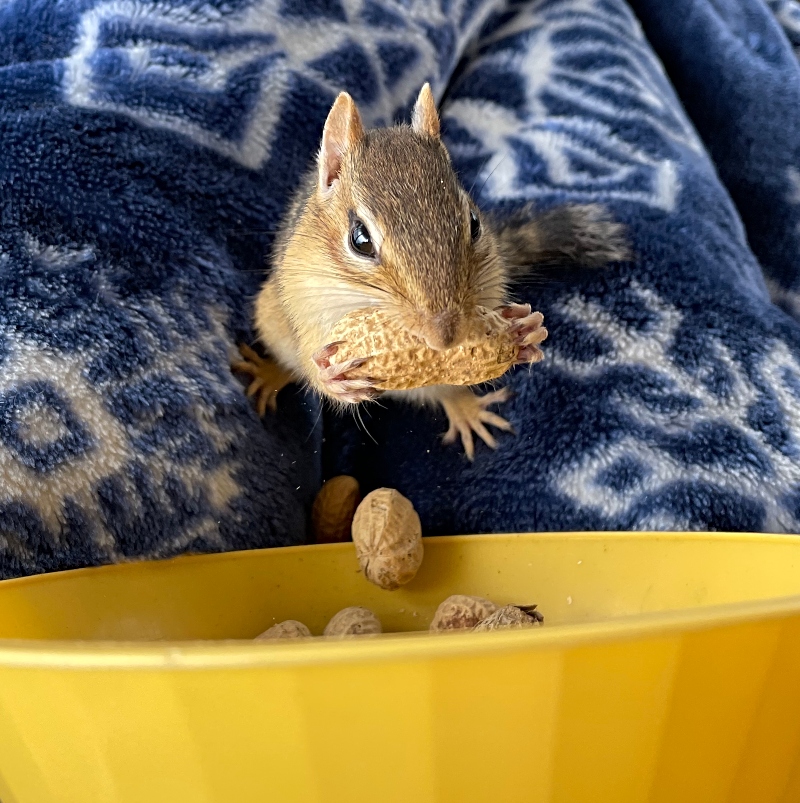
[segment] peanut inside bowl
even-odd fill
[[[500,378],[516,361],[521,350],[507,320],[492,310],[478,308],[467,339],[460,345],[451,349],[438,351],[427,346],[423,340],[409,331],[390,313],[381,309],[361,309],[348,314],[335,325],[329,335],[329,342],[341,342],[330,364],[340,364],[352,359],[369,358],[364,365],[348,373],[352,378],[371,377],[381,380],[378,385],[382,390],[404,390],[440,384],[457,385],[474,385]],[[536,348],[531,362],[539,362],[544,354]]]

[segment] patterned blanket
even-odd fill
[[[305,539],[308,507],[324,476],[354,472],[366,488],[389,484],[413,499],[428,533],[584,529],[713,529],[795,532],[800,525],[800,323],[800,194],[800,67],[791,49],[800,39],[800,6],[790,0],[635,0],[632,8],[618,0],[0,0],[0,577],[129,559],[300,543]],[[474,464],[440,441],[445,417],[392,404],[363,410],[364,426],[334,415],[299,387],[281,395],[278,413],[260,420],[228,367],[238,341],[252,341],[250,310],[283,208],[317,147],[326,114],[338,90],[349,90],[371,126],[404,119],[425,79],[442,101],[444,136],[460,174],[483,208],[510,214],[532,200],[543,208],[565,200],[603,202],[630,227],[636,262],[557,283],[524,283],[515,294],[543,312],[550,333],[544,363],[508,376],[515,397],[503,409],[518,434],[502,436],[496,452],[479,445]]]

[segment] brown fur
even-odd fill
[[[500,248],[510,277],[527,274],[538,266],[566,266],[601,267],[611,262],[628,260],[632,256],[625,234],[625,226],[611,219],[605,208],[597,204],[559,206],[538,214],[529,206],[498,226],[497,233]]]
[[[380,289],[383,301],[394,306],[409,327],[426,336],[438,316],[455,317],[456,331],[460,337],[464,317],[478,304],[496,307],[503,299],[503,287],[487,293],[487,288],[498,279],[500,266],[493,239],[486,235],[473,244],[470,238],[470,200],[457,181],[444,146],[438,139],[422,138],[407,127],[370,132],[348,162],[347,181],[343,189],[356,208],[368,210],[378,229],[384,233],[379,264],[366,279],[362,265],[348,272],[353,281],[365,282]]]
[[[270,351],[318,390],[311,355],[323,345],[326,333],[347,311],[376,304],[395,314],[408,328],[428,340],[433,348],[455,346],[464,338],[468,316],[476,306],[497,307],[504,299],[505,283],[494,237],[488,230],[473,244],[470,235],[470,199],[457,180],[444,145],[431,133],[430,108],[416,116],[427,133],[420,133],[407,126],[364,132],[353,102],[336,102],[326,127],[318,168],[303,182],[303,190],[291,208],[277,242],[274,272],[256,303],[256,326]],[[374,265],[351,253],[347,243],[353,213],[362,218],[380,246],[380,260]],[[326,184],[331,160],[339,160],[337,179],[331,188]],[[327,136],[347,143],[341,154]],[[346,124],[339,118],[349,115],[354,118]]]
[[[476,209],[457,179],[439,135],[439,121],[430,87],[424,86],[412,115],[412,125],[365,131],[353,100],[343,92],[332,108],[326,123],[316,168],[306,178],[286,216],[273,255],[273,271],[257,300],[255,322],[260,337],[276,360],[323,395],[329,395],[311,356],[326,344],[327,334],[341,317],[356,309],[379,305],[435,349],[459,345],[476,306],[495,308],[506,303],[507,284],[518,274],[541,261],[573,261],[594,265],[628,257],[621,225],[609,220],[600,206],[564,207],[536,216],[529,212],[499,227],[482,215],[480,236],[472,242],[469,211]],[[500,397],[478,399],[468,389],[439,386],[418,392],[402,391],[406,398],[443,403],[453,426],[475,432],[491,446],[493,440],[480,421],[505,429],[508,423],[484,408]],[[374,261],[354,254],[348,244],[351,225],[356,217],[368,227],[378,254]],[[461,432],[469,455],[472,442]]]
[[[426,83],[421,90],[413,111],[412,118],[412,128],[416,134],[427,136],[431,138],[438,139],[440,135],[440,123],[434,97],[431,90],[430,86]]]

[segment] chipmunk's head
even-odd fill
[[[365,131],[356,105],[347,93],[340,94],[327,117],[318,159],[317,184],[307,207],[304,222],[324,249],[316,248],[315,269],[331,279],[331,307],[337,317],[360,307],[378,305],[394,311],[404,324],[435,349],[451,348],[463,340],[470,319],[477,305],[492,307],[502,304],[505,280],[494,237],[480,213],[459,182],[439,135],[440,123],[430,86],[423,86],[413,110],[412,125]]]

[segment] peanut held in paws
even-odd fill
[[[430,631],[437,631],[473,628],[497,610],[497,605],[490,601],[477,596],[459,595],[452,595],[442,602],[437,609],[430,625]]]
[[[312,529],[316,543],[330,543],[350,540],[352,522],[361,497],[358,481],[354,477],[346,475],[339,475],[325,482],[317,495],[312,508]]]
[[[394,489],[383,488],[373,491],[365,497],[358,507],[352,525],[352,536],[359,562],[367,579],[385,590],[393,590],[411,581],[418,570],[423,558],[423,547],[420,520],[410,501]]]
[[[369,380],[378,390],[404,390],[434,385],[473,385],[499,378],[513,365],[519,362],[534,363],[544,357],[538,346],[547,337],[547,330],[541,325],[542,317],[539,313],[530,313],[523,328],[520,323],[516,304],[512,314],[496,312],[483,308],[478,308],[466,341],[451,349],[435,350],[410,331],[391,313],[379,308],[362,309],[346,315],[331,330],[326,348],[326,358],[331,366],[347,364],[349,381],[354,382]]]

